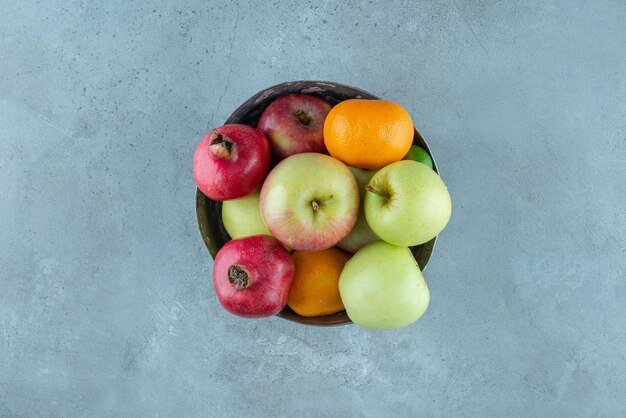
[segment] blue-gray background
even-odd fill
[[[318,416],[609,417],[626,416],[626,5],[625,1],[512,1],[372,2],[340,1],[247,2],[1,1],[0,35],[0,416]],[[280,319],[242,320],[221,310],[209,281],[212,263],[196,229],[191,169],[194,146],[208,128],[221,124],[234,108],[258,90],[285,80],[326,79],[356,86],[405,105],[434,151],[454,201],[454,214],[425,273],[433,301],[423,319],[401,331],[377,334],[352,326],[328,329],[302,327]]]

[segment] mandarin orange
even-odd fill
[[[393,102],[382,100],[372,100],[350,99],[339,103],[328,113],[324,126],[324,141],[330,155],[351,166],[369,169],[379,169],[393,162],[401,160],[408,152],[413,141],[414,129],[409,113],[401,106]]]
[[[294,311],[302,316],[308,317],[332,314],[344,310],[339,293],[338,283],[341,272],[350,256],[335,247],[327,249],[313,252],[295,251],[292,255],[296,270],[294,278],[290,287],[287,304]]]

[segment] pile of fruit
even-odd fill
[[[306,94],[288,94],[277,98],[265,109],[256,127],[237,124],[226,125],[213,129],[199,143],[194,156],[194,177],[200,191],[211,199],[222,202],[222,221],[232,239],[222,247],[215,258],[213,277],[216,294],[223,307],[233,314],[246,317],[273,316],[287,305],[299,315],[308,317],[334,314],[344,310],[353,322],[366,328],[384,330],[405,327],[420,318],[429,304],[430,294],[420,269],[408,247],[429,242],[447,225],[451,212],[451,202],[446,186],[434,170],[428,152],[413,144],[414,128],[408,112],[398,104],[382,100],[345,100],[333,107],[323,99]]]

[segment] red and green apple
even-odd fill
[[[343,239],[352,230],[358,215],[358,188],[356,180],[348,168],[341,162],[327,155],[316,153],[303,153],[291,156],[279,163],[269,174],[262,187],[260,197],[261,214],[264,222],[272,234],[288,247],[302,251],[319,251],[333,246]]]

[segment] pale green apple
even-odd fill
[[[393,245],[383,241],[377,241],[362,248],[345,264],[339,280],[340,296],[349,317],[354,323],[365,328],[377,330],[391,330],[401,328],[418,320],[427,309],[430,299],[429,290],[420,269],[408,248]]]
[[[370,243],[380,239],[371,229],[366,222],[364,210],[365,187],[376,172],[375,170],[368,170],[347,166],[352,173],[357,181],[359,192],[359,212],[357,220],[351,232],[336,245],[347,252],[353,253],[362,247]]]
[[[255,235],[272,235],[264,223],[261,216],[259,201],[260,195],[260,190],[250,195],[242,198],[224,201],[222,204],[222,220],[228,234],[234,239]]]
[[[367,222],[371,229],[382,239],[394,245],[407,246],[413,246],[427,242],[436,236],[447,224],[451,215],[451,200],[447,188],[437,173],[424,164],[409,160],[403,160],[391,164],[378,171],[372,178],[366,187],[365,212]]]

